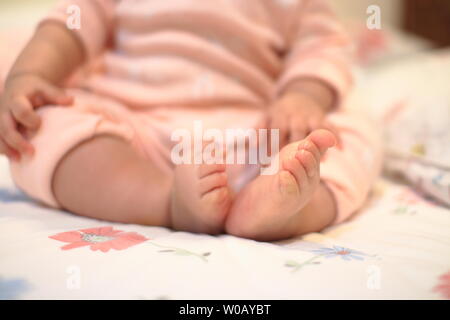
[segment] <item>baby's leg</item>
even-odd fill
[[[268,175],[261,175],[246,186],[237,197],[226,222],[226,228],[227,232],[238,236],[267,241],[286,238],[314,231],[319,231],[333,222],[336,214],[336,208],[332,194],[320,179],[320,158],[325,154],[326,150],[334,145],[336,139],[329,131],[317,130],[301,141],[288,145],[282,149],[276,159],[279,169],[276,174]]]
[[[174,184],[172,196],[171,217],[173,229],[213,234],[221,233],[224,229],[225,218],[228,213],[231,203],[231,194],[228,184],[225,164],[185,164],[176,166],[175,171]]]
[[[273,240],[286,238],[311,232],[318,232],[327,226],[345,221],[363,205],[374,181],[380,173],[382,161],[382,144],[378,129],[364,117],[349,112],[339,112],[329,115],[329,121],[340,130],[340,147],[328,149],[319,166],[316,148],[319,152],[319,157],[331,145],[323,131],[314,133],[306,139],[283,148],[280,153],[280,169],[278,174],[270,176],[259,176],[243,190],[231,210],[226,223],[226,229],[230,234],[261,240]]]
[[[11,174],[16,185],[31,197],[52,207],[65,209],[79,215],[111,221],[161,226],[169,226],[169,201],[173,173],[163,162],[154,136],[144,134],[152,131],[152,127],[144,126],[137,121],[143,115],[135,114],[126,107],[112,100],[79,90],[72,90],[75,100],[71,107],[55,106],[47,106],[36,109],[42,120],[42,124],[38,131],[26,133],[28,138],[35,148],[36,152],[32,157],[23,157],[19,162],[11,162]]]
[[[102,220],[158,226],[169,226],[169,197],[172,184],[172,177],[161,172],[148,160],[137,154],[130,144],[118,137],[110,135],[99,135],[76,146],[61,159],[54,173],[52,186],[54,195],[63,208],[77,214]]]

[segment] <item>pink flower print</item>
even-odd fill
[[[96,228],[85,229],[60,233],[49,237],[52,239],[68,243],[68,244],[61,247],[62,250],[68,250],[85,246],[90,246],[90,249],[94,251],[99,250],[103,252],[107,252],[111,249],[118,250],[123,250],[148,240],[149,239],[135,232],[126,232],[119,230],[114,230],[113,227],[102,227]]]
[[[405,205],[409,205],[411,206],[421,204],[428,204],[428,202],[426,201],[414,192],[408,189],[404,189],[399,193],[395,196],[395,200]]]
[[[402,100],[400,100],[392,104],[388,111],[384,116],[384,122],[388,122],[387,123],[391,122],[397,118],[409,104],[409,101],[405,98]]]
[[[438,285],[432,290],[435,292],[439,292],[444,298],[449,299],[450,299],[450,272],[448,272],[440,277],[439,280],[440,281]]]

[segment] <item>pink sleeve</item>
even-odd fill
[[[77,35],[83,46],[88,59],[93,58],[102,52],[111,37],[114,24],[116,0],[61,0],[56,7],[40,24],[50,21],[55,21],[63,23],[66,27],[71,29]],[[79,28],[73,28],[73,22],[77,20],[74,18],[79,12]]]
[[[304,0],[299,8],[299,12],[294,27],[294,31],[289,52],[286,57],[284,70],[278,83],[277,94],[280,94],[296,81],[303,78],[313,78],[321,81],[328,85],[334,92],[336,98],[334,104],[335,107],[339,106],[343,98],[351,87],[353,81],[350,61],[352,45],[350,40],[343,28],[339,23],[327,4],[325,0]]]

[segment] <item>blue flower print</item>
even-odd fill
[[[326,247],[314,250],[311,251],[315,253],[323,256],[327,258],[341,257],[343,260],[350,261],[353,259],[356,260],[364,260],[363,256],[367,255],[363,253],[362,252],[343,247],[337,246],[333,246],[332,248],[328,248]]]
[[[4,279],[0,277],[0,300],[7,300],[18,299],[20,295],[29,290],[30,286],[26,280],[18,278],[16,279]]]

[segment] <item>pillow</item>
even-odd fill
[[[369,114],[378,122],[383,131],[385,142],[385,168],[387,173],[402,176],[414,186],[436,200],[450,206],[450,54],[450,50],[418,54],[405,60],[381,66],[363,77],[362,83],[356,91],[357,100],[365,103]]]
[[[344,20],[343,24],[348,33],[353,40],[354,46],[355,61],[359,66],[368,67],[374,66],[404,57],[409,54],[423,51],[431,48],[432,44],[427,40],[401,30],[395,27],[386,25],[381,29],[377,29],[369,30],[365,21],[351,20]]]

